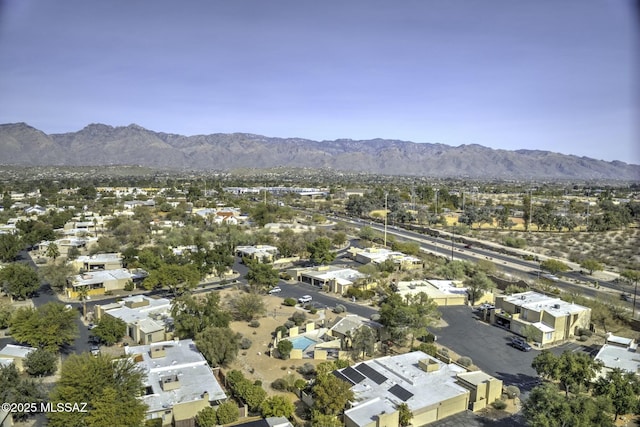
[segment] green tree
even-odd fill
[[[248,293],[242,293],[236,294],[229,299],[228,304],[230,312],[234,319],[239,320],[250,321],[255,318],[263,316],[266,312],[266,307],[261,295],[250,292]]]
[[[640,393],[640,381],[635,373],[625,372],[618,368],[614,368],[605,376],[598,378],[593,389],[596,396],[604,396],[610,400],[614,411],[614,422],[621,415],[637,411],[639,402],[638,398]]]
[[[324,265],[328,264],[334,260],[337,255],[331,251],[331,246],[332,244],[330,239],[326,237],[319,237],[314,241],[308,244],[307,245],[307,250],[309,253],[311,262],[318,265]]]
[[[598,261],[594,259],[585,259],[580,262],[580,266],[585,269],[588,270],[590,275],[592,275],[594,271],[602,271],[604,268],[603,264]]]
[[[548,351],[543,351],[533,359],[532,366],[542,377],[553,380],[558,381],[564,390],[567,397],[570,392],[577,393],[581,387],[588,387],[598,371],[602,367],[602,363],[593,359],[586,353],[574,353],[567,350],[559,356],[554,355]]]
[[[291,341],[285,339],[278,341],[277,348],[278,352],[281,359],[288,359],[293,348],[293,345]]]
[[[274,287],[279,281],[278,271],[274,269],[272,265],[261,263],[255,260],[245,261],[249,269],[245,277],[253,290],[265,290]]]
[[[218,424],[218,420],[215,408],[208,406],[210,407],[206,407],[197,413],[195,417],[195,420],[198,427],[214,427]]]
[[[366,354],[370,356],[374,353],[375,344],[377,340],[376,332],[371,328],[365,325],[359,328],[353,333],[351,346],[353,351],[355,358],[361,357],[364,358]]]
[[[114,359],[105,355],[93,356],[87,352],[80,355],[72,355],[67,358],[62,365],[60,378],[51,394],[51,401],[54,405],[60,402],[87,402],[89,411],[85,413],[81,412],[52,412],[47,414],[51,427],[76,425],[97,426],[107,426],[142,425],[147,406],[138,398],[143,388],[144,374],[131,359]]]
[[[283,417],[287,418],[291,417],[294,412],[295,408],[292,402],[285,396],[279,395],[275,395],[265,399],[260,406],[262,416],[266,418],[269,417]]]
[[[181,338],[193,338],[208,327],[228,327],[231,317],[229,313],[223,310],[220,306],[220,298],[218,293],[210,292],[203,298],[196,297],[189,294],[185,294],[173,300],[171,313],[174,320],[175,335]]]
[[[63,304],[50,302],[35,309],[23,307],[18,309],[14,312],[10,322],[10,330],[13,337],[16,341],[26,343],[34,347],[41,347],[51,351],[57,351],[63,346],[71,344],[77,335],[77,327],[75,320],[77,315],[75,311],[65,308]]]
[[[39,267],[38,272],[41,281],[49,284],[54,291],[58,292],[62,292],[68,284],[68,278],[74,274],[73,268],[63,260],[61,260],[56,262]]]
[[[343,412],[348,402],[353,401],[354,396],[350,384],[339,379],[333,375],[324,375],[317,378],[316,384],[313,388],[314,402],[313,409],[321,412],[325,414],[334,416]]]
[[[189,265],[162,264],[159,269],[150,272],[148,277],[142,283],[145,289],[151,289],[159,287],[166,287],[170,289],[172,293],[176,296],[194,288],[199,282],[200,278],[198,270]]]
[[[434,324],[440,316],[438,309],[437,304],[424,293],[421,292],[415,295],[409,295],[405,298],[398,294],[394,293],[387,296],[383,301],[380,307],[380,323],[387,327],[393,339],[401,342],[407,338],[408,333],[411,333],[411,348],[416,337],[426,335],[428,327]]]
[[[400,426],[405,427],[410,425],[411,423],[411,419],[413,418],[413,414],[409,407],[406,403],[403,403],[399,405],[398,404],[397,408],[399,412],[399,422]]]
[[[14,234],[0,234],[0,261],[5,262],[10,262],[14,260],[17,256],[20,251],[23,247],[23,245],[18,235]]]
[[[36,403],[43,402],[46,396],[46,392],[40,383],[30,378],[26,378],[20,375],[14,363],[12,363],[8,365],[0,365],[0,401],[3,403]],[[29,412],[14,412],[13,417],[15,421],[20,421],[24,420],[29,416]]]
[[[35,270],[26,264],[20,263],[11,263],[0,270],[0,282],[7,293],[13,297],[19,299],[25,299],[33,295],[40,287],[40,283],[39,278]]]
[[[333,415],[325,414],[321,411],[317,410],[312,410],[311,423],[312,427],[343,427],[344,425],[337,416]]]
[[[487,277],[485,273],[481,271],[478,271],[470,277],[464,281],[464,285],[466,286],[470,301],[470,305],[474,305],[476,300],[484,294],[484,293],[489,291],[495,287],[495,283]]]
[[[10,322],[14,309],[14,308],[8,300],[2,299],[4,300],[0,300],[0,329],[3,329],[9,327]]]
[[[51,258],[55,261],[60,255],[60,252],[58,247],[56,243],[52,242],[50,242],[45,253],[46,256]]]
[[[232,423],[238,420],[239,416],[239,409],[234,402],[230,400],[220,404],[216,412],[219,424],[223,425],[227,424]]]
[[[553,274],[556,274],[560,272],[564,272],[570,269],[566,264],[560,261],[552,259],[548,259],[540,263],[541,269],[548,271]]]
[[[30,375],[35,376],[46,376],[51,375],[56,371],[58,358],[56,354],[41,348],[39,348],[29,353],[25,359],[26,372]]]
[[[102,317],[95,327],[90,333],[100,339],[100,341],[109,346],[111,346],[118,342],[125,336],[127,325],[123,320],[107,315],[103,315]]]
[[[196,335],[196,342],[198,349],[203,355],[212,367],[230,364],[235,359],[238,353],[241,338],[239,334],[235,333],[228,327],[217,327],[209,326],[201,332]]]

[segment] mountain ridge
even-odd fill
[[[64,166],[139,165],[156,168],[200,170],[229,170],[241,168],[267,169],[277,167],[325,168],[334,170],[392,175],[412,175],[442,178],[453,177],[519,179],[605,179],[640,181],[640,165],[628,164],[618,160],[608,161],[538,150],[519,149],[515,150],[494,149],[477,144],[464,144],[456,147],[438,143],[425,143],[379,138],[368,140],[341,139],[316,141],[303,138],[280,138],[240,132],[203,134],[188,136],[173,133],[155,132],[133,123],[126,126],[113,126],[94,122],[75,132],[48,134],[25,123],[0,124],[0,164],[21,166]]]

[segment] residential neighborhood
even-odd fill
[[[1,383],[14,396],[30,384],[29,398],[65,400],[72,392],[88,401],[96,415],[106,406],[111,390],[87,388],[91,377],[77,377],[78,371],[100,376],[112,370],[125,373],[121,381],[104,387],[126,390],[120,397],[133,405],[131,410],[119,414],[113,425],[178,426],[182,427],[224,425],[316,426],[333,425],[365,427],[435,425],[459,417],[490,422],[504,420],[518,426],[530,415],[530,405],[542,403],[539,387],[565,387],[565,380],[555,379],[548,365],[583,356],[590,367],[585,380],[604,385],[621,372],[638,375],[634,357],[639,337],[634,300],[618,298],[638,277],[632,265],[612,268],[552,255],[543,248],[513,247],[508,239],[526,239],[531,231],[503,231],[507,237],[499,243],[490,237],[501,229],[496,218],[492,231],[482,232],[482,223],[466,222],[468,213],[446,202],[440,190],[438,223],[419,224],[419,209],[435,208],[428,196],[418,207],[382,193],[388,209],[362,209],[363,198],[381,197],[375,190],[357,193],[281,186],[228,187],[216,193],[187,183],[178,187],[124,186],[68,187],[50,193],[58,202],[49,205],[40,191],[16,193],[6,185],[0,232],[0,367],[15,383]],[[8,411],[0,414],[0,426],[72,425],[74,415]],[[501,194],[501,203],[518,198]]]

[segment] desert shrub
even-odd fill
[[[578,337],[578,341],[584,342],[588,340],[589,338],[589,337],[585,335],[581,335]]]
[[[457,361],[458,364],[464,367],[468,367],[472,365],[472,360],[471,358],[466,356],[461,356]]]
[[[284,325],[279,325],[275,330],[275,334],[276,336],[279,331],[283,337],[284,336],[288,333],[288,328]]]
[[[287,320],[284,324],[284,326],[288,329],[292,328],[292,327],[296,326],[294,322],[290,320]]]
[[[135,287],[134,283],[131,281],[129,281],[125,284],[124,289],[126,291],[133,291]]]
[[[425,353],[431,356],[435,357],[438,351],[437,347],[432,343],[421,343],[416,349]]]
[[[290,319],[290,320],[294,322],[296,326],[299,326],[305,323],[307,319],[306,314],[306,313],[301,311],[298,311],[294,312]]]
[[[435,337],[432,333],[428,333],[424,335],[416,338],[418,341],[426,343],[432,343],[435,341]]]
[[[342,313],[346,311],[346,307],[344,305],[340,304],[339,304],[334,307],[333,312],[337,314]]]
[[[524,248],[528,245],[525,239],[520,238],[506,237],[504,240],[504,245],[508,247],[517,248]]]
[[[294,383],[294,387],[299,390],[303,390],[306,388],[307,384],[307,382],[303,379],[299,379],[301,378],[297,379],[296,379]]]
[[[254,383],[255,386],[257,386],[261,387],[262,385],[262,381],[260,380],[255,380]]]
[[[590,337],[594,334],[593,333],[591,330],[583,328],[579,328],[577,332],[577,335],[582,336]]]
[[[313,375],[316,371],[315,366],[312,364],[307,362],[297,368],[297,372],[304,376],[308,376]]]
[[[509,399],[514,399],[520,396],[520,390],[517,386],[513,385],[512,385],[505,387],[505,392]]]
[[[260,327],[260,323],[259,321],[254,319],[253,321],[252,319],[250,323],[249,321],[249,326],[253,328],[257,328]]]
[[[507,404],[502,400],[496,399],[491,405],[497,410],[502,410],[506,408]]]
[[[287,306],[291,306],[291,307],[295,306],[297,302],[296,301],[294,298],[287,298],[283,300],[283,305]]]
[[[285,378],[278,378],[278,379],[272,382],[271,384],[271,388],[275,390],[281,391],[285,391],[287,388],[287,382],[283,379]]]
[[[250,348],[252,344],[252,341],[249,339],[245,337],[241,339],[240,344],[240,348],[244,350],[246,350]]]

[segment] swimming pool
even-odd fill
[[[296,349],[303,350],[307,348],[311,345],[316,344],[316,341],[313,340],[305,336],[300,336],[291,338],[290,339],[293,345],[293,349]]]

